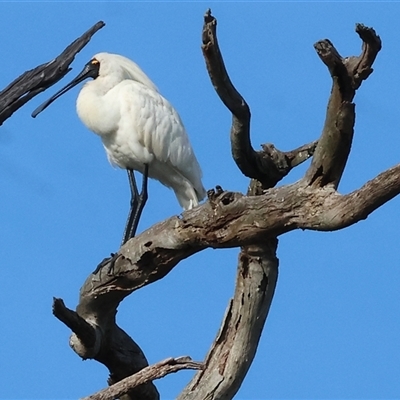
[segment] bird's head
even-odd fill
[[[94,57],[85,65],[83,69],[72,81],[46,101],[43,103],[33,111],[32,115],[33,119],[53,102],[62,95],[81,82],[87,78],[91,78],[95,79],[99,76],[100,68],[100,61]]]
[[[140,83],[154,91],[158,92],[158,89],[150,79],[135,62],[121,55],[103,52],[95,55],[92,60],[96,60],[100,63],[99,72],[99,77],[108,79],[116,84],[124,80],[132,80]]]
[[[124,80],[133,80],[142,84],[152,90],[158,92],[157,88],[154,84],[140,68],[136,63],[125,57],[120,55],[103,52],[97,54],[85,65],[83,69],[72,81],[33,111],[32,117],[35,117],[59,97],[84,80],[88,78],[92,78],[95,79],[99,77],[108,80],[108,86],[113,86]]]

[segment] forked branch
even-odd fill
[[[289,153],[281,152],[274,146],[270,144],[263,145],[263,151],[255,151],[252,146],[250,138],[250,120],[251,116],[250,109],[245,100],[232,84],[228,74],[219,48],[216,31],[217,21],[211,14],[209,9],[204,16],[204,24],[202,34],[202,49],[210,79],[221,100],[232,113],[232,124],[230,137],[232,156],[241,172],[246,176],[260,182],[264,188],[272,187],[287,175],[294,166],[313,155],[316,141],[302,147],[302,157],[295,157],[295,150]],[[294,165],[292,159],[296,159]]]
[[[112,258],[104,261],[99,269],[88,277],[81,290],[76,315],[72,311],[63,313],[63,320],[74,332],[71,343],[75,351],[82,357],[94,358],[110,369],[110,384],[122,381],[107,390],[124,386],[123,378],[136,373],[131,379],[142,379],[140,385],[112,393],[120,398],[158,400],[158,393],[151,381],[159,376],[146,374],[152,369],[137,344],[116,324],[115,317],[118,304],[132,292],[164,277],[182,260],[207,248],[241,247],[234,299],[230,301],[222,326],[200,370],[180,395],[179,400],[213,398],[231,398],[237,391],[253,359],[274,292],[278,274],[278,261],[276,257],[277,237],[296,228],[326,231],[341,229],[364,219],[377,208],[400,193],[400,164],[381,174],[358,190],[346,195],[339,195],[335,190],[341,178],[351,146],[355,116],[353,100],[356,90],[372,71],[371,66],[380,48],[380,40],[373,30],[359,25],[357,31],[364,42],[361,56],[343,59],[328,39],[316,44],[317,52],[330,71],[333,83],[324,129],[320,140],[286,153],[278,151],[272,144],[264,145],[262,151],[256,152],[250,143],[250,109],[230,80],[223,62],[216,36],[216,19],[207,11],[203,31],[203,52],[211,80],[220,98],[232,113],[231,143],[234,159],[242,172],[253,179],[248,196],[224,191],[220,188],[209,192],[209,199],[207,203],[157,224],[124,244]],[[313,155],[315,149],[314,159],[304,179],[294,184],[277,188],[272,187],[293,168]]]
[[[333,82],[324,127],[310,167],[306,173],[305,180],[307,184],[321,187],[330,184],[337,188],[343,173],[350,151],[353,138],[355,118],[355,106],[352,102],[357,90],[361,84],[372,72],[372,65],[381,47],[381,40],[372,28],[368,28],[358,23],[355,28],[363,42],[361,55],[357,57],[342,58],[331,42],[327,39],[317,42],[314,46],[319,56],[329,69]]]
[[[119,250],[115,257],[112,276],[107,274],[108,265],[102,268],[97,275],[90,275],[82,288],[78,310],[79,315],[86,320],[96,321],[100,335],[97,335],[99,350],[95,358],[104,364],[106,355],[114,362],[106,364],[111,369],[120,363],[132,357],[133,348],[125,344],[126,336],[131,340],[115,323],[115,311],[120,301],[135,290],[164,277],[182,260],[208,247],[219,248],[249,246],[253,243],[264,243],[268,238],[277,236],[295,229],[307,229],[324,231],[337,230],[351,225],[365,218],[376,209],[400,193],[400,164],[379,175],[359,189],[347,195],[340,195],[334,190],[305,187],[299,182],[295,184],[271,189],[261,196],[248,196],[227,192],[221,192],[212,201],[182,214],[182,218],[173,217],[154,226],[128,242]],[[268,272],[251,272],[251,279],[246,279],[250,270],[246,267],[239,271],[245,271],[240,279],[247,284],[254,282],[263,282],[273,285],[272,277],[278,272],[272,268]],[[263,287],[262,283],[260,294],[268,294],[268,285]],[[228,324],[233,321],[231,314],[228,310]],[[137,371],[147,366],[138,367],[137,359]],[[255,273],[259,277],[254,281]],[[263,308],[266,303],[259,303]]]
[[[323,231],[332,231],[342,229],[365,219],[375,210],[400,193],[400,164],[382,173],[352,193],[341,195],[332,189],[324,188],[319,189],[301,186],[301,181],[291,185],[270,189],[262,196],[244,196],[239,193],[222,192],[210,202],[183,213],[181,218],[176,216],[155,225],[129,241],[116,253],[113,275],[107,275],[107,265],[95,275],[90,275],[81,290],[80,304],[92,313],[103,308],[106,314],[130,293],[165,276],[182,260],[207,248],[226,248],[249,246],[253,243],[262,243],[272,236],[278,236],[296,229]]]

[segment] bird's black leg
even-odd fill
[[[129,212],[121,246],[134,236],[144,207],[148,197],[147,187],[148,177],[148,165],[144,163],[144,169],[141,193],[139,195],[133,170],[129,169],[127,170],[131,193],[130,211]],[[119,253],[115,254],[111,254],[111,257],[105,258],[97,267],[93,274],[97,274],[105,265],[110,264],[107,272],[108,276],[113,274],[114,265]]]
[[[148,182],[148,168],[149,168],[148,164],[144,164],[144,168],[141,193],[136,197],[134,209],[129,212],[133,214],[132,223],[130,229],[127,233],[126,241],[135,236],[136,231],[138,226],[141,215],[148,198],[147,184]],[[137,187],[136,192],[137,194]]]
[[[142,185],[142,189],[140,195],[138,192],[133,170],[127,169],[128,176],[131,192],[131,204],[121,246],[125,243],[135,235],[136,231],[143,209],[148,198],[147,186],[148,178],[148,165],[144,164],[144,169]]]
[[[134,173],[134,171],[130,169],[127,169],[128,177],[130,188],[131,193],[130,208],[125,228],[121,245],[122,246],[129,238],[130,233],[133,222],[135,211],[137,209],[139,193],[138,192],[135,178]]]

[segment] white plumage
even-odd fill
[[[180,204],[185,209],[189,209],[197,205],[205,197],[205,190],[201,181],[201,170],[179,115],[169,102],[159,93],[157,88],[134,62],[120,55],[100,53],[92,58],[100,63],[98,77],[84,85],[77,98],[77,111],[80,118],[87,127],[101,137],[110,163],[124,169],[131,169],[143,172],[144,164],[149,164],[149,177],[156,179],[165,185],[173,189]]]
[[[128,170],[132,191],[132,204],[138,195],[132,171],[148,172],[148,176],[158,180],[164,185],[173,189],[180,204],[185,209],[190,209],[197,205],[205,196],[206,192],[201,181],[201,170],[180,117],[172,106],[159,92],[157,88],[136,63],[122,56],[103,52],[95,55],[85,66],[81,73],[71,82],[33,112],[34,117],[42,111],[57,98],[80,82],[88,78],[94,78],[83,86],[77,98],[77,113],[84,124],[92,131],[100,136],[111,164]],[[125,242],[137,228],[131,228],[133,216],[139,217],[147,197],[147,190],[144,196],[139,198],[139,212],[134,211],[132,206],[124,238]]]

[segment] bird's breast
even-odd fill
[[[111,134],[117,130],[119,119],[118,107],[113,99],[109,99],[107,95],[97,91],[89,84],[95,82],[91,82],[88,84],[84,85],[78,96],[76,105],[78,116],[87,128],[93,132],[103,137]]]

